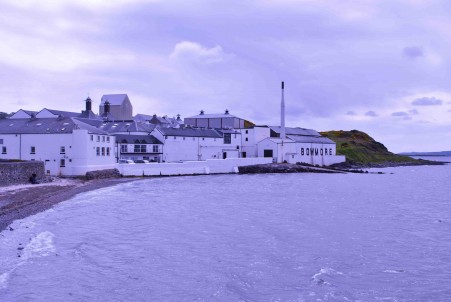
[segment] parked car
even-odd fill
[[[118,163],[121,164],[135,164],[132,160],[124,159],[119,159]]]
[[[140,163],[149,164],[149,161],[147,160],[135,160],[134,163]]]

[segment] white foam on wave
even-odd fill
[[[402,273],[405,271],[403,270],[393,270],[390,269],[382,271],[385,273],[390,273],[397,274]]]
[[[7,287],[7,283],[9,275],[9,273],[4,273],[0,275],[0,289],[3,289]]]
[[[26,260],[33,257],[46,256],[57,251],[54,244],[54,240],[55,235],[49,231],[44,231],[35,236],[26,246],[24,249],[23,260]]]
[[[331,268],[321,268],[320,271],[312,276],[312,281],[319,285],[330,285],[330,283],[329,283],[322,278],[324,276],[330,276],[343,275],[345,274],[341,272],[333,269]]]

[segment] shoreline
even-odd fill
[[[25,218],[47,210],[59,203],[68,200],[78,194],[106,187],[113,186],[117,184],[140,180],[140,178],[113,178],[111,179],[98,179],[89,181],[77,179],[59,179],[55,182],[32,185],[28,184],[0,187],[0,232],[6,230],[11,223],[16,220]],[[9,231],[14,231],[11,227]]]
[[[10,224],[16,220],[25,218],[47,210],[59,203],[68,200],[78,194],[124,183],[146,179],[148,177],[123,177],[115,178],[84,180],[78,179],[60,178],[53,182],[34,185],[28,184],[13,185],[4,187],[0,187],[0,232],[6,230]],[[450,162],[425,161],[421,161],[413,163],[387,163],[381,164],[359,165],[345,163],[327,168],[290,164],[271,164],[247,166],[245,169],[240,170],[239,174],[290,173],[369,173],[360,169],[383,168],[405,166],[432,165],[446,165]],[[163,177],[161,176],[151,176],[154,177]]]

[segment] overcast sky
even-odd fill
[[[1,111],[13,112],[19,109],[38,110],[46,108],[81,112],[88,94],[93,100],[96,113],[102,94],[127,93],[136,113],[174,116],[179,113],[184,117],[198,114],[202,108],[207,113],[222,113],[226,108],[233,114],[260,124],[278,125],[280,121],[280,82],[285,80],[285,95],[288,125],[320,130],[363,130],[394,152],[451,150],[451,1],[427,0],[352,1],[340,0],[221,0],[192,0],[186,1],[146,0],[0,0],[0,67]]]

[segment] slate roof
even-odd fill
[[[109,100],[110,105],[122,105],[125,100],[129,98],[128,97],[127,94],[107,94],[109,95],[104,95],[102,96],[100,105],[104,105],[105,101]]]
[[[228,113],[226,115],[225,113],[221,114],[207,114],[203,113],[205,114],[194,115],[196,116],[185,117],[188,118],[196,118],[200,119],[205,118],[239,118],[233,115]]]
[[[162,142],[160,141],[152,135],[133,135],[121,134],[118,134],[114,135],[116,138],[116,143],[136,144],[136,143],[143,144],[162,144]]]
[[[217,131],[212,129],[196,128],[159,128],[159,131],[164,135],[170,136],[193,137],[205,137],[222,138],[222,135]]]
[[[328,144],[335,144],[335,142],[334,142],[328,138],[320,136],[321,137],[309,136],[289,135],[287,137],[292,140],[299,143],[309,143]]]
[[[155,125],[149,124],[144,122],[132,121],[102,121],[95,124],[98,128],[110,133],[127,132],[145,132],[150,133],[155,129]]]
[[[10,119],[0,120],[0,134],[47,134],[68,133],[72,133],[76,129],[83,129],[88,130],[89,133],[102,134],[108,134],[108,133],[71,117],[60,117],[58,118],[37,118],[15,119]]]
[[[321,136],[318,132],[312,129],[308,129],[297,127],[295,128],[291,127],[285,127],[286,135],[294,135],[313,136]],[[279,134],[280,134],[281,128],[280,126],[269,126],[270,129]]]
[[[77,117],[81,114],[77,112],[72,112],[56,110],[44,108],[39,112],[43,112],[41,111],[46,110],[57,116],[62,115],[60,116],[69,117]]]

